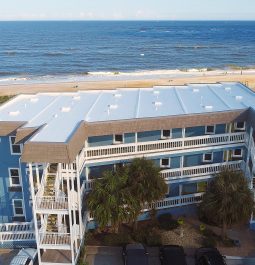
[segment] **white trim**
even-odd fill
[[[233,150],[233,152],[232,157],[237,158],[242,158],[243,156],[243,149],[241,148],[237,148]],[[236,155],[235,152],[237,150],[241,150],[241,154],[240,155]]]
[[[169,158],[161,158],[160,161],[160,167],[163,168],[170,168],[171,163],[171,159]],[[162,162],[163,159],[168,160],[168,165],[163,165]]]
[[[113,144],[123,144],[124,142],[124,133],[122,134],[114,134],[113,137]],[[115,137],[117,136],[115,135],[121,135],[122,137],[122,141],[116,141]]]
[[[216,131],[216,125],[207,125],[209,126],[205,126],[205,134],[210,135],[214,135]],[[208,132],[208,127],[213,127],[213,132]]]
[[[161,130],[161,139],[171,139],[172,137],[172,129],[165,129],[167,130],[163,129],[165,130]],[[168,136],[164,136],[163,133],[165,131],[169,131],[170,133],[170,135]]]
[[[13,136],[9,136],[10,151],[11,155],[21,155],[22,153],[22,144],[12,144],[12,140],[10,139],[15,138],[17,137],[15,136],[11,135]],[[20,146],[20,153],[14,153],[13,150],[13,145],[17,145]]]
[[[13,214],[16,218],[17,215],[17,217],[21,216],[25,216],[24,211],[24,206],[23,199],[12,199],[13,213]],[[22,205],[23,206],[18,208],[22,208],[23,214],[16,214],[15,208],[14,201],[21,201]]]
[[[20,169],[18,168],[8,168],[8,169],[10,184],[11,187],[20,187],[22,186],[21,182],[21,178]],[[12,177],[18,177],[19,179],[19,184],[13,184],[12,181]],[[18,176],[12,176],[11,174],[11,170],[18,170]]]
[[[234,125],[234,129],[240,131],[245,131],[246,129],[246,122],[244,121],[242,122],[235,122]],[[238,128],[237,125],[239,123],[243,123],[243,127],[242,128]]]
[[[203,156],[203,162],[208,163],[214,162],[213,161],[213,152],[207,152],[209,153],[204,153]],[[211,159],[210,160],[206,160],[205,157],[207,155],[211,154],[209,155],[211,155]]]

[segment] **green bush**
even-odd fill
[[[217,243],[216,239],[213,237],[206,237],[204,238],[203,238],[202,242],[202,246],[205,247],[211,248],[212,247],[216,247]]]
[[[158,231],[154,229],[155,230],[150,231],[150,233],[146,236],[146,240],[145,244],[149,246],[160,246],[162,243],[161,236],[159,232],[160,231]]]
[[[122,246],[126,244],[131,243],[132,241],[131,236],[126,233],[121,233],[119,234],[106,234],[103,238],[103,244],[107,246]]]
[[[171,230],[176,229],[179,225],[177,220],[173,219],[171,214],[167,213],[165,214],[159,215],[158,218],[158,225],[160,229],[167,230]]]
[[[134,241],[140,243],[145,244],[151,246],[157,246],[161,245],[161,236],[158,230],[154,227],[150,225],[149,225],[142,227],[132,233],[132,237]]]

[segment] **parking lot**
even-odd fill
[[[122,248],[118,247],[102,247],[88,246],[86,249],[86,260],[88,263],[88,265],[123,265],[122,252]],[[227,257],[226,261],[227,265],[255,265],[255,258],[247,258],[241,259],[237,257]],[[149,265],[160,265],[159,255],[158,248],[154,247],[148,247],[149,259]],[[194,257],[195,249],[185,249],[187,265],[195,265]]]

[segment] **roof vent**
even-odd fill
[[[112,104],[108,105],[108,108],[111,109],[117,109],[118,107],[118,105],[116,104]]]
[[[54,114],[53,117],[56,118],[58,117],[58,114]]]
[[[38,98],[31,98],[30,101],[34,103],[38,101]]]
[[[235,97],[236,100],[240,100],[244,97],[242,96],[238,96],[240,95],[236,96]]]
[[[123,96],[119,93],[115,93],[114,96],[115,98],[119,98]]]
[[[195,93],[199,92],[200,90],[198,88],[194,88],[193,91]]]
[[[20,111],[18,109],[17,111],[13,111],[9,112],[9,115],[12,116],[16,116],[20,114]]]
[[[213,106],[211,105],[206,105],[205,108],[207,110],[212,110],[213,108]]]
[[[73,95],[73,99],[78,101],[79,99],[80,101],[80,96],[78,95],[74,96]]]
[[[62,107],[61,110],[61,112],[70,112],[71,108],[69,107]]]
[[[152,103],[156,106],[154,107],[158,107],[162,105],[162,102],[158,101],[156,101]]]
[[[155,91],[154,89],[153,94],[156,95],[160,94],[160,91],[156,90]]]
[[[231,91],[231,87],[225,87],[225,91]]]

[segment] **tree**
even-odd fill
[[[252,193],[248,186],[248,182],[242,172],[238,171],[232,171],[226,170],[219,173],[211,182],[201,204],[199,209],[201,215],[205,216],[207,220],[213,222],[222,227],[222,238],[226,240],[226,236],[227,228],[232,225],[240,223],[248,220],[252,213],[254,206],[253,194]]]
[[[129,191],[134,199],[133,204],[134,202],[135,207],[130,207],[134,210],[133,213],[133,219],[137,225],[137,219],[141,211],[145,204],[149,204],[164,198],[167,191],[167,185],[164,180],[160,175],[160,168],[151,160],[147,160],[144,158],[135,158],[128,167],[128,176],[129,174],[128,183]]]
[[[128,207],[126,207],[127,204],[131,204],[133,202],[130,202],[132,199],[126,188],[128,179],[127,168],[123,168],[116,171],[117,172],[107,171],[103,172],[101,179],[95,180],[95,184],[93,189],[88,196],[87,200],[87,204],[88,208],[93,215],[98,224],[100,228],[104,228],[110,223],[117,233],[119,228],[120,223],[125,222],[128,214]]]

